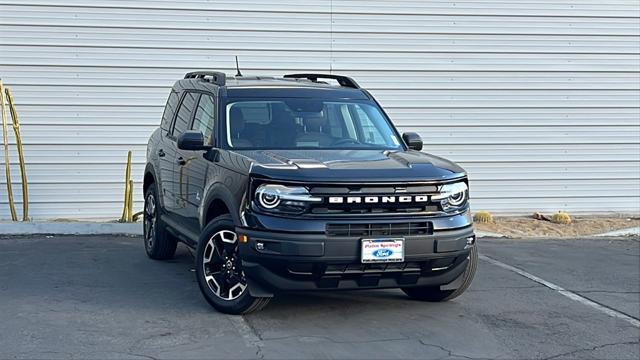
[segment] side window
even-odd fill
[[[208,95],[202,95],[200,98],[191,129],[200,131],[204,134],[205,144],[212,145],[212,135],[214,126],[215,118],[215,106],[213,97]]]
[[[193,112],[197,98],[200,95],[197,93],[188,92],[184,97],[181,104],[176,117],[174,128],[172,133],[174,137],[178,136],[188,129],[190,124],[191,116]]]
[[[169,131],[174,114],[178,104],[179,99],[178,95],[175,91],[171,91],[166,104],[162,118],[161,125],[160,124],[161,129],[166,130],[164,131]]]

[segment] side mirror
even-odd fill
[[[195,151],[202,150],[209,150],[213,146],[204,144],[204,135],[199,131],[191,131],[186,131],[179,136],[177,140],[177,145],[178,149]]]
[[[405,142],[409,148],[410,149],[418,151],[421,151],[423,147],[423,142],[421,138],[417,133],[413,132],[407,132],[402,135],[402,137]]]

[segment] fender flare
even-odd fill
[[[149,173],[153,178],[156,185],[158,194],[157,195],[162,205],[164,205],[164,200],[163,193],[160,187],[161,186],[159,177],[157,175],[155,171],[155,169],[152,163],[147,163],[145,167],[143,178],[143,186],[144,187],[144,180]],[[143,188],[143,194],[145,190]]]
[[[201,229],[206,226],[207,212],[212,202],[218,200],[224,203],[229,211],[235,225],[238,226],[241,224],[240,218],[239,207],[230,189],[222,183],[213,183],[206,191],[206,196],[200,208],[200,223]]]
[[[155,182],[158,187],[158,196],[162,196],[159,185],[160,181],[160,180],[157,175],[152,163],[147,163],[147,164],[144,168],[144,175],[142,175],[142,186],[144,187],[144,180],[147,176],[149,173],[153,177],[153,181]],[[144,189],[142,190],[144,193]]]

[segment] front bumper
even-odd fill
[[[238,234],[247,236],[248,241],[240,244],[239,249],[245,273],[252,288],[260,288],[267,292],[282,290],[307,290],[385,288],[420,286],[438,286],[451,284],[452,288],[456,288],[455,283],[466,267],[470,250],[476,244],[473,228],[470,223],[463,227],[452,229],[434,229],[430,234],[395,236],[331,236],[326,233],[313,233],[260,230],[244,227],[235,228]],[[405,238],[405,261],[401,263],[388,263],[362,264],[360,258],[361,238],[385,238]]]

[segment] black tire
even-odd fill
[[[159,200],[157,194],[156,184],[152,183],[145,193],[144,213],[143,222],[143,238],[146,252],[149,258],[157,260],[164,260],[173,258],[177,245],[177,239],[169,233],[161,219],[161,209]]]
[[[463,275],[463,281],[460,287],[454,290],[440,290],[440,286],[432,287],[412,287],[402,288],[402,291],[406,293],[411,298],[423,301],[436,302],[442,302],[451,300],[459,296],[470,286],[476,272],[478,260],[478,256],[477,245],[471,249],[469,256],[469,261]]]
[[[219,216],[210,222],[203,230],[199,240],[196,252],[196,276],[201,292],[209,304],[222,313],[238,315],[245,314],[260,310],[268,304],[270,298],[251,297],[238,253],[238,245],[233,220],[229,214]]]

